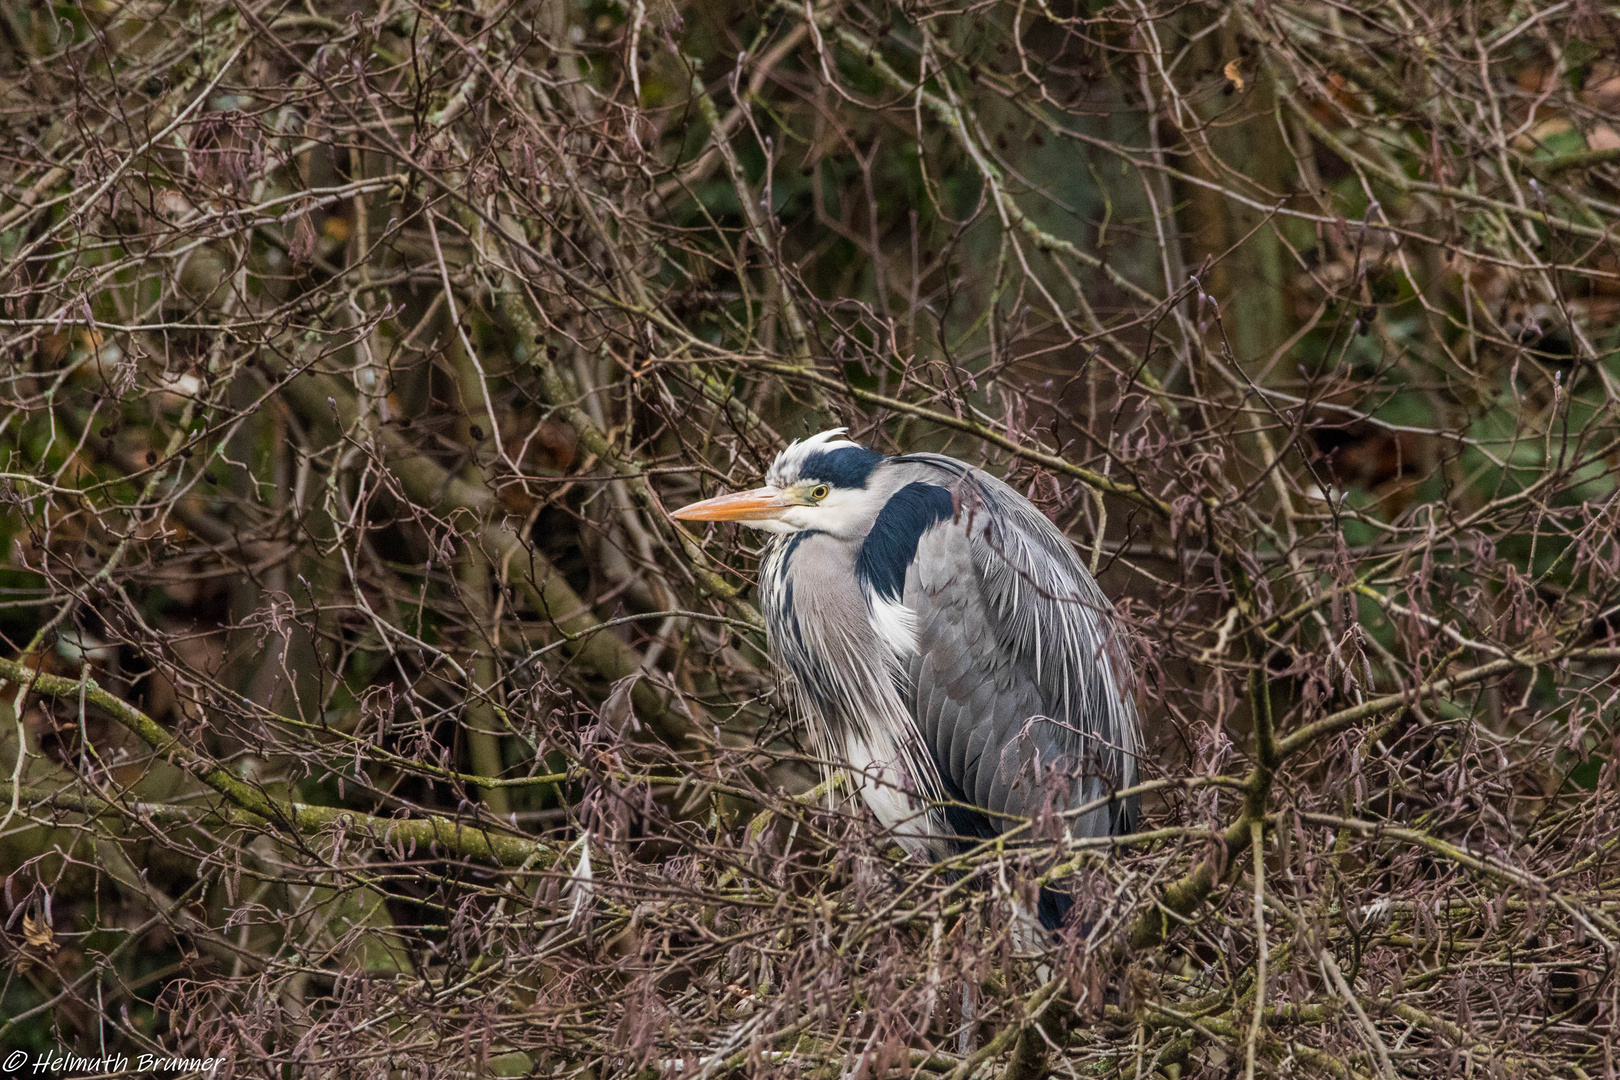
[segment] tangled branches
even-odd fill
[[[594,2],[152,3],[4,6],[0,256],[4,537],[0,814],[6,1047],[226,1058],[223,1075],[1261,1076],[1610,1075],[1616,1008],[1620,564],[1616,19],[1588,3],[975,4]],[[803,744],[764,653],[748,535],[686,532],[665,509],[755,479],[788,439],[840,423],[877,448],[943,450],[1007,476],[1072,536],[1128,624],[1149,735],[1141,832],[1104,841],[990,844],[937,867],[907,862]],[[1078,913],[1041,963],[1015,955],[1010,911],[1046,874],[1080,882]]]

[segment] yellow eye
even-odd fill
[[[830,490],[828,486],[824,484],[818,484],[809,493],[811,498],[816,501],[821,501],[828,497]]]

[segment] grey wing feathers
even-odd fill
[[[1135,784],[1139,734],[1128,669],[1108,603],[1062,534],[1024,498],[987,474],[951,463],[959,512],[925,532],[908,575],[904,599],[917,617],[918,651],[911,663],[911,695],[918,731],[934,757],[948,796],[989,812],[980,822],[952,814],[957,831],[990,836],[1047,805],[1062,811]],[[1134,828],[1135,800],[1131,797],[1088,813],[1072,823],[1074,835],[1098,837]]]

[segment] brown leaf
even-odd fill
[[[1611,150],[1620,148],[1620,135],[1615,128],[1605,124],[1601,124],[1591,129],[1586,138],[1587,145],[1590,150]]]
[[[1245,89],[1245,81],[1240,71],[1238,61],[1234,59],[1227,62],[1223,69],[1223,75],[1232,85],[1236,91],[1241,92]]]
[[[1582,100],[1598,112],[1611,114],[1620,109],[1620,67],[1610,62],[1601,62],[1594,67],[1581,94]]]
[[[24,938],[27,946],[48,956],[58,950],[60,946],[55,940],[53,931],[50,926],[42,921],[37,921],[25,914],[23,922],[24,926]]]
[[[549,418],[542,421],[538,431],[538,443],[551,457],[552,466],[560,471],[566,471],[571,468],[577,457],[577,434],[570,428]]]
[[[317,245],[317,238],[309,213],[305,212],[295,219],[292,236],[287,247],[289,258],[295,267],[305,266],[312,261]]]

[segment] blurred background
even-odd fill
[[[1616,986],[1620,393],[1620,15],[1603,4],[1538,0],[1217,3],[550,0],[334,3],[0,2],[0,949],[0,1048],[226,1057],[218,1076],[1463,1076],[1612,1076]],[[1147,734],[1142,832],[1113,844],[988,848],[933,869],[906,861],[839,786],[787,711],[753,602],[759,534],[682,528],[666,511],[757,480],[786,442],[836,425],[881,451],[942,450],[1003,476],[1068,532],[1127,625]],[[1008,912],[1040,875],[1072,875],[1080,910],[1045,966],[1014,957]]]

